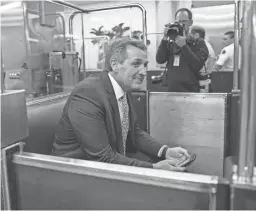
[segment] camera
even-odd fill
[[[184,29],[183,25],[178,22],[174,22],[176,23],[170,23],[165,25],[165,27],[169,29],[167,32],[167,37],[168,35],[169,39],[174,41],[175,39],[178,35],[183,36]]]

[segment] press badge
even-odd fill
[[[173,66],[179,66],[180,64],[180,56],[179,55],[175,55],[174,58]]]

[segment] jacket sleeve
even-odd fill
[[[108,136],[104,119],[105,119],[105,114],[103,105],[94,97],[86,95],[84,94],[85,90],[84,91],[76,92],[72,97],[69,102],[68,109],[68,116],[73,128],[75,134],[80,146],[84,152],[91,160],[103,162],[135,166],[142,167],[152,168],[154,166],[150,163],[133,159],[126,157],[118,153],[112,149],[109,143]],[[97,94],[94,92],[94,96]]]
[[[136,127],[135,144],[136,148],[137,148],[141,151],[150,155],[153,156],[157,157],[159,152],[159,151],[163,145],[158,142],[152,137],[147,133],[141,129],[140,128],[136,123]]]
[[[168,43],[168,41],[166,40],[162,40],[159,46],[157,51],[156,58],[157,63],[162,64],[166,62],[167,60],[168,62],[169,52],[169,51],[167,47]]]
[[[204,41],[200,39],[197,44],[197,49],[199,50],[195,53],[192,51],[188,45],[184,45],[181,49],[181,51],[184,56],[188,62],[191,67],[193,72],[197,73],[201,70],[205,63],[209,55],[209,53],[206,45]]]

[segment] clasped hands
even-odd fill
[[[165,157],[166,159],[155,164],[153,164],[153,168],[166,170],[173,171],[182,171],[182,172],[186,170],[186,168],[184,167],[176,166],[176,162],[182,158],[184,156],[186,156],[186,158],[189,158],[190,156],[187,151],[186,149],[180,147],[176,147],[174,148],[168,148],[166,152],[166,156]]]

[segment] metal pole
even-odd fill
[[[85,50],[84,35],[84,18],[83,13],[81,13],[81,17],[82,29],[82,47],[83,61],[83,65],[84,69],[83,67],[84,76],[84,78],[86,73],[85,58]]]
[[[242,55],[241,88],[241,108],[240,106],[241,112],[240,111],[241,119],[240,129],[239,150],[239,160],[238,165],[239,163],[238,174],[238,181],[242,183],[246,183],[246,178],[248,178],[248,173],[247,158],[246,160],[248,149],[248,129],[249,107],[250,97],[249,88],[250,78],[251,60],[250,49],[252,45],[252,30],[251,26],[252,18],[252,0],[244,1],[244,11],[243,22],[242,51]]]
[[[73,51],[73,39],[74,41],[73,34],[73,19],[76,14],[84,14],[81,12],[76,12],[78,11],[75,12],[70,16],[69,21],[69,29],[70,43],[70,51]],[[83,29],[83,26],[82,27]]]
[[[249,48],[248,49],[250,53],[250,57],[251,59],[249,65],[250,74],[249,99],[250,99],[249,106],[249,112],[248,131],[248,147],[247,157],[248,175],[247,182],[252,183],[253,178],[254,174],[253,170],[254,170],[255,149],[256,135],[256,83],[256,60],[255,62],[256,54],[256,23],[252,21],[254,20],[252,19],[256,17],[256,0],[255,2],[254,0],[250,2],[250,12],[247,20],[248,22],[248,26],[251,30],[251,34],[250,40],[251,38],[251,44]]]
[[[142,22],[143,28],[143,33],[144,43],[146,47],[147,45],[147,24],[146,11],[144,7],[141,8],[143,19],[143,24]]]
[[[56,15],[56,16],[61,18],[63,27],[63,31],[64,45],[64,51],[66,51],[66,31],[65,20],[62,14],[58,13],[54,13],[56,14],[45,14],[48,15]]]
[[[1,48],[1,85],[0,90],[1,88],[0,92],[3,93],[4,93],[5,88],[4,84],[5,82],[5,75],[4,68],[3,57],[2,53],[3,55],[2,46]]]
[[[232,92],[238,92],[238,72],[239,66],[238,68],[239,62],[239,19],[240,21],[239,14],[239,10],[240,0],[236,0],[235,3],[235,10],[234,27],[235,31],[234,42],[234,62],[233,79],[233,88]]]
[[[28,90],[27,90],[29,94],[33,96],[35,94],[33,88],[32,71],[30,63],[30,59],[29,59],[31,55],[31,47],[29,39],[30,38],[29,34],[28,21],[28,2],[26,1],[22,1],[23,12],[24,22],[24,28],[25,38],[26,50],[26,54],[28,70]]]

